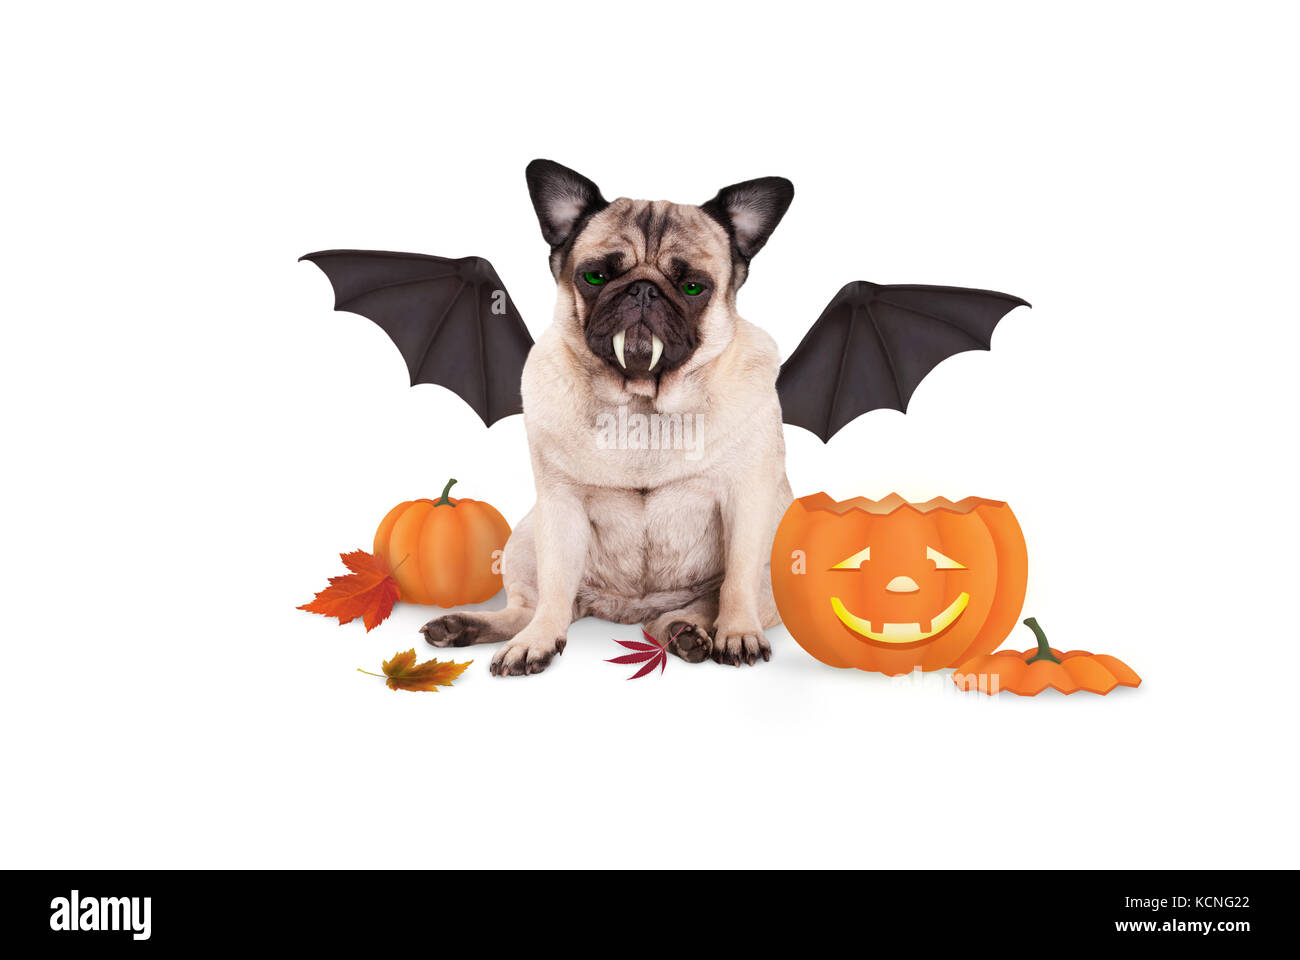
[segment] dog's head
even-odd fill
[[[793,199],[793,185],[783,178],[769,177],[724,187],[714,198],[699,206],[622,198],[608,203],[592,180],[549,160],[535,160],[527,168],[527,183],[545,240],[551,246],[550,263],[558,288],[556,319],[572,346],[595,366],[628,383],[654,384],[665,374],[702,365],[720,354],[732,337],[735,323],[735,293],[745,279],[750,260],[766,242]]]

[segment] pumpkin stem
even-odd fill
[[[1036,655],[1026,660],[1027,664],[1040,660],[1047,660],[1056,664],[1061,662],[1052,652],[1044,632],[1034,617],[1030,617],[1023,621],[1024,625],[1030,628],[1036,636],[1038,648]]]
[[[447,505],[454,507],[456,505],[450,501],[449,492],[452,486],[457,483],[456,478],[449,479],[443,490],[440,498],[434,502],[434,506]]]

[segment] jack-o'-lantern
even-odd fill
[[[832,666],[894,674],[951,667],[996,648],[1014,628],[1026,595],[1027,551],[1021,528],[1007,503],[972,497],[955,502],[942,498],[911,504],[895,493],[879,501],[859,497],[840,502],[821,492],[794,500],[781,521],[771,552],[772,581],[778,610],[790,633],[809,654]]]

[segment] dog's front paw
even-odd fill
[[[674,621],[666,629],[668,639],[667,650],[689,663],[699,663],[706,659],[712,651],[713,641],[705,628],[686,621]]]
[[[495,676],[519,676],[540,673],[548,667],[554,658],[563,652],[567,643],[567,637],[546,635],[536,638],[530,636],[531,630],[526,629],[493,655],[489,672]]]
[[[742,664],[754,665],[760,657],[765,661],[769,661],[771,657],[771,646],[761,629],[738,629],[730,630],[719,627],[713,642],[712,657],[715,662],[738,666]]]

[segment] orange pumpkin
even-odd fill
[[[491,504],[466,498],[449,498],[449,490],[458,481],[450,479],[438,500],[420,499],[401,503],[386,514],[375,534],[372,552],[391,569],[402,601],[448,607],[485,601],[501,590],[500,558],[511,529],[501,514]]]
[[[953,676],[954,683],[962,690],[976,690],[993,695],[1001,690],[1024,696],[1034,696],[1049,687],[1067,695],[1081,690],[1105,695],[1118,686],[1138,687],[1142,680],[1126,663],[1112,656],[1079,650],[1063,652],[1051,648],[1042,629],[1034,617],[1022,621],[1035,633],[1038,644],[1036,649],[1022,652],[1009,650],[974,657],[957,668]]]
[[[972,497],[956,502],[941,498],[911,504],[895,493],[879,501],[859,497],[839,502],[822,492],[794,500],[779,525],[771,555],[772,586],[781,618],[799,645],[827,665],[896,674],[949,667],[996,648],[1013,628],[1024,600],[1027,581],[1027,551],[1021,528],[1007,503]]]

